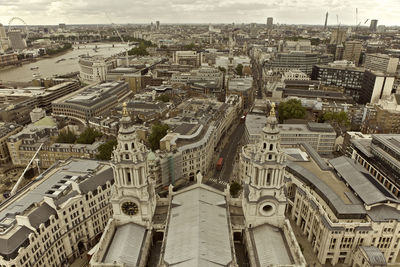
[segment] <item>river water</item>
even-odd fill
[[[38,74],[43,78],[51,77],[55,75],[59,75],[79,71],[78,59],[79,55],[100,55],[108,57],[119,53],[125,51],[126,45],[121,43],[117,44],[106,44],[80,44],[78,50],[78,45],[75,45],[73,50],[55,57],[43,59],[18,67],[10,69],[0,70],[0,81],[8,82],[12,81],[21,82],[30,82],[33,78],[33,74]],[[34,71],[30,69],[34,67],[40,67]],[[97,45],[97,50],[94,52],[95,45]],[[61,59],[65,60],[60,61]]]

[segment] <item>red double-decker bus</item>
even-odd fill
[[[223,164],[223,159],[224,158],[220,157],[217,163],[217,166],[216,167],[219,172],[222,168]]]

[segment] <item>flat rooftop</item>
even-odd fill
[[[373,141],[376,141],[382,144],[388,149],[389,149],[395,153],[398,154],[400,154],[400,134],[373,134],[372,137]]]
[[[57,199],[66,191],[71,190],[71,183],[79,181],[79,177],[87,177],[87,175],[93,171],[99,173],[107,170],[111,170],[107,164],[103,162],[92,160],[85,160],[81,159],[77,160],[72,159],[64,165],[59,165],[54,168],[49,169],[36,178],[36,180],[26,188],[19,191],[15,196],[8,199],[0,205],[0,225],[5,221],[14,221],[16,215],[21,215],[36,203],[40,203],[45,196],[50,198]],[[109,178],[113,179],[112,171]],[[91,186],[88,183],[87,186]]]
[[[309,161],[299,162],[295,162],[300,166],[301,166],[309,171],[317,177],[332,189],[340,198],[345,204],[352,204],[351,200],[347,197],[346,193],[348,194],[352,194],[351,190],[342,182],[344,181],[339,180],[332,171],[325,171],[321,170],[317,163],[310,157],[309,156]]]
[[[250,229],[252,241],[254,242],[256,250],[255,250],[258,261],[260,266],[283,265],[289,265],[293,264],[293,261],[287,243],[281,230],[280,229],[267,224],[263,224],[263,225]]]
[[[200,267],[205,266],[227,266],[233,261],[228,218],[226,207],[227,203],[223,194],[207,188],[206,185],[195,185],[191,188],[173,196],[171,214],[166,237],[164,242],[166,242],[165,248],[164,261],[171,266],[182,266],[192,267],[196,266]]]
[[[145,237],[146,232],[146,228],[142,226],[132,223],[128,223],[122,226],[118,226],[116,230],[102,262],[108,264],[118,263],[123,264],[127,266],[137,266],[140,259],[140,253],[142,248],[142,244]]]
[[[53,103],[64,103],[62,102],[76,104],[84,106],[92,106],[100,102],[109,98],[116,97],[115,91],[114,90],[119,87],[124,85],[128,86],[125,82],[121,81],[116,81],[112,82],[106,82],[85,87],[79,90],[58,99]]]

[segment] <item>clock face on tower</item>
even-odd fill
[[[121,208],[123,212],[127,215],[128,215],[132,216],[137,214],[138,212],[138,206],[133,202],[127,201],[129,202],[126,202],[122,203]]]

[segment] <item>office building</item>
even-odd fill
[[[53,114],[65,116],[79,121],[84,124],[89,121],[90,118],[102,115],[108,112],[112,108],[116,106],[118,102],[120,102],[131,94],[131,93],[126,82],[122,81],[116,81],[112,82],[106,82],[94,85],[90,85],[70,94],[56,100],[52,102],[52,106]]]
[[[61,80],[60,82],[52,86],[47,88],[43,87],[37,87],[31,86],[18,89],[10,88],[3,88],[0,92],[0,102],[5,104],[24,99],[28,99],[32,102],[34,106],[33,105],[32,110],[35,106],[43,109],[48,112],[52,111],[51,110],[51,103],[55,100],[74,92],[78,90],[80,87],[79,81],[75,80]]]
[[[374,181],[378,183],[398,199],[400,196],[400,165],[398,160],[400,153],[400,148],[399,144],[400,136],[399,134],[372,134],[372,135],[350,140],[351,144],[349,150],[352,159],[360,164],[374,179]]]
[[[298,151],[288,151],[288,162],[286,168],[285,179],[291,179],[287,184],[288,190],[288,201],[287,214],[291,219],[301,230],[302,235],[306,238],[311,246],[310,252],[314,252],[321,265],[330,264],[334,265],[338,263],[350,266],[356,266],[355,262],[365,261],[363,266],[375,266],[376,260],[380,260],[380,266],[395,264],[400,249],[397,244],[400,240],[398,233],[400,229],[400,212],[397,207],[400,203],[398,199],[382,186],[376,183],[358,162],[344,156],[328,160],[323,159],[310,147],[305,146]],[[374,251],[361,259],[358,257],[370,249]]]
[[[347,29],[341,28],[336,28],[338,29],[333,29],[331,33],[330,44],[340,45],[344,43],[346,41],[346,37]]]
[[[107,75],[108,71],[117,67],[117,60],[110,58],[105,58],[101,56],[83,56],[79,58],[79,69],[80,67],[79,78],[83,83],[91,83],[102,82],[106,80]]]
[[[220,93],[223,87],[223,81],[224,83],[223,77],[224,77],[223,73],[216,68],[208,67],[199,67],[201,68],[191,70],[190,72],[173,73],[170,80],[171,83],[179,83],[187,85],[198,85],[198,86],[202,85],[207,88],[209,93]]]
[[[16,64],[18,61],[18,57],[17,53],[9,53],[7,54],[0,54],[0,67]],[[1,46],[0,48],[1,50]]]
[[[282,72],[286,72],[293,69],[301,71],[309,75],[312,73],[312,69],[314,65],[319,64],[326,64],[333,61],[333,57],[330,55],[321,55],[317,53],[309,53],[293,51],[286,53],[275,53],[271,58],[267,59],[264,63],[264,71]]]
[[[21,31],[9,31],[8,33],[8,37],[10,41],[12,49],[15,50],[22,50],[26,48],[27,47],[26,42],[23,38],[22,35]]]
[[[185,65],[189,65],[194,67],[198,67],[202,65],[201,64],[203,60],[203,54],[202,52],[192,51],[175,51],[173,54],[173,62],[176,64]]]
[[[372,21],[371,19],[370,26],[370,31],[375,32],[377,31],[378,20],[374,19]]]
[[[366,55],[365,64],[365,68],[373,71],[377,71],[385,73],[393,74],[396,73],[399,65],[399,58],[393,57],[388,56],[390,55],[384,54],[368,54]]]
[[[0,23],[0,38],[7,38],[6,32],[3,24]]]
[[[33,122],[33,123],[37,121],[38,121],[46,116],[46,113],[44,109],[38,108],[33,109],[30,113],[31,122]]]
[[[160,21],[156,21],[156,30],[160,30]]]
[[[40,147],[41,148],[37,156],[38,164],[41,169],[45,169],[50,167],[58,161],[62,161],[72,157],[79,158],[94,159],[99,152],[98,147],[104,143],[99,141],[92,144],[69,144],[57,143],[56,139],[59,133],[55,123],[49,116],[45,118],[27,126],[16,133],[8,137],[7,142],[7,146],[10,153],[11,160],[14,166],[24,167],[28,165],[28,164]]]
[[[285,41],[283,45],[283,52],[299,51],[307,53],[311,53],[311,41],[309,40],[299,40],[297,41]]]
[[[70,159],[65,162],[58,162],[23,189],[13,196],[0,204],[0,266],[58,266],[69,265],[76,259],[84,256],[88,249],[97,243],[112,213],[110,202],[111,187],[114,182],[112,170],[108,163],[91,160],[75,159]]]
[[[250,78],[233,78],[228,80],[227,91],[227,95],[233,94],[237,95],[241,97],[243,102],[243,108],[246,109],[250,108],[252,106],[254,99],[254,95],[253,80],[250,76]]]
[[[361,51],[362,47],[362,43],[358,41],[346,41],[344,44],[343,58],[341,59],[351,61],[357,66],[358,66],[360,59]]]
[[[289,81],[309,81],[310,79],[310,77],[306,74],[302,72],[299,70],[290,70],[286,72],[282,75],[282,82]]]
[[[388,97],[392,94],[393,84],[394,86],[395,77],[381,72],[373,71],[365,71],[362,84],[362,89],[360,93],[359,102],[361,104],[365,104],[369,103],[373,104],[378,103],[379,100]]]
[[[313,147],[319,154],[331,154],[335,148],[336,134],[332,126],[327,123],[317,123],[309,122],[306,124],[279,124],[278,126],[281,138],[281,146],[285,148],[299,147],[303,143],[307,143]],[[246,143],[254,144],[258,142],[262,136],[262,130],[266,122],[266,117],[262,115],[254,114],[249,113],[246,117],[244,138]]]
[[[320,81],[323,85],[332,86],[342,87],[345,89],[345,93],[354,97],[357,99],[359,97],[362,86],[364,75],[365,70],[363,68],[349,67],[336,66],[324,65],[317,65],[313,67],[311,79]]]
[[[267,30],[272,30],[273,26],[273,17],[268,17],[267,20]]]
[[[4,122],[11,122],[23,125],[30,123],[30,112],[35,108],[36,104],[36,100],[32,98],[28,97],[20,98],[2,103],[0,101],[0,120]]]
[[[365,118],[362,125],[362,129],[363,133],[368,133],[372,134],[376,133],[381,134],[381,133],[388,134],[400,134],[400,96],[397,94],[392,94],[391,96],[384,99],[380,99],[377,104],[371,105],[366,105],[365,111]]]
[[[11,162],[11,159],[9,151],[7,144],[8,137],[18,132],[23,128],[19,125],[14,123],[8,123],[0,122],[0,165],[6,164]]]

